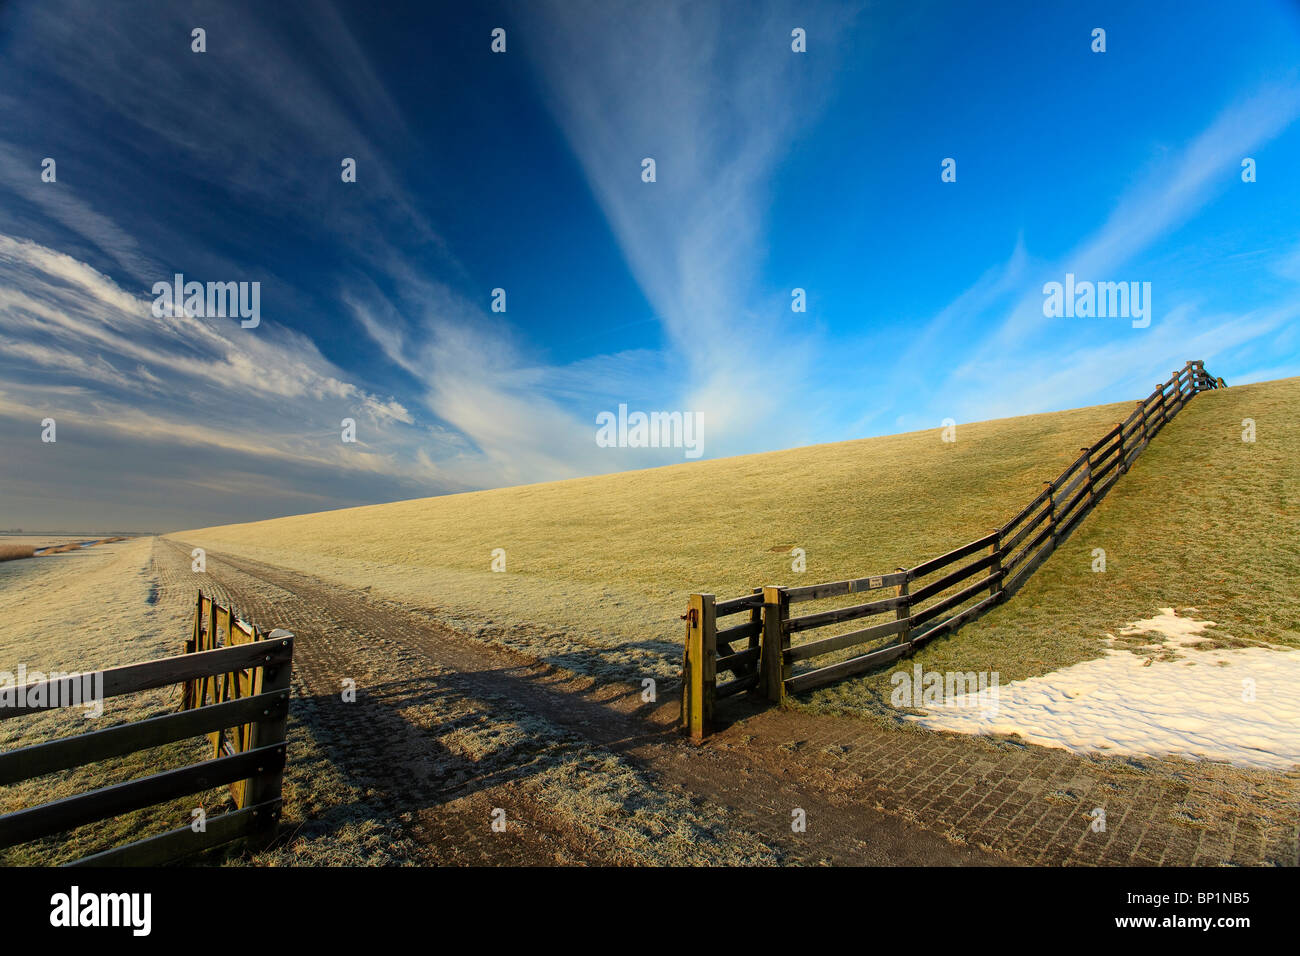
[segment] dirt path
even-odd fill
[[[987,864],[1296,865],[1300,858],[1300,772],[1252,770],[1207,761],[1083,756],[1015,741],[887,727],[872,721],[750,707],[735,699],[722,711],[730,723],[698,748],[675,732],[676,699],[643,704],[640,685],[581,676],[446,628],[426,610],[251,560],[208,553],[208,575],[193,575],[186,550],[160,539],[154,553],[165,597],[191,602],[196,584],[229,599],[264,626],[287,626],[299,635],[296,759],[287,782],[307,832],[318,836],[305,855],[311,863],[369,855],[376,841],[391,846],[391,857],[438,863]],[[356,819],[370,826],[336,856],[329,852]],[[488,824],[495,808],[506,811],[507,831],[495,834]],[[342,680],[358,683],[357,704],[340,701]],[[790,830],[795,809],[806,814],[806,833]]]
[[[642,703],[641,687],[580,677],[456,634],[422,613],[303,575],[240,558],[208,553],[206,574],[192,573],[188,548],[158,538],[153,557],[165,602],[191,601],[196,586],[229,602],[262,626],[285,626],[297,633],[293,750],[286,782],[287,820],[298,819],[305,851],[291,839],[283,852],[308,862],[329,861],[333,830],[365,829],[348,837],[346,854],[375,850],[377,862],[533,864],[565,863],[978,864],[1009,862],[997,854],[958,844],[877,808],[875,793],[839,773],[839,768],[777,747],[738,747],[734,736],[703,747],[690,746],[675,732],[676,702]],[[792,832],[794,811],[804,811],[806,832]],[[344,681],[356,683],[356,702],[343,701]],[[492,830],[493,811],[504,811],[505,832]]]

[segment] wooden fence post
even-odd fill
[[[703,693],[702,698],[703,720],[702,731],[706,734],[712,729],[715,702],[717,646],[716,637],[716,611],[714,594],[702,595],[701,633],[703,652],[703,666],[702,671]]]
[[[1087,490],[1087,500],[1089,505],[1094,504],[1094,486],[1092,474],[1091,447],[1081,447],[1080,451],[1086,455],[1084,466],[1086,477],[1084,486]]]
[[[683,723],[693,740],[700,741],[707,734],[713,714],[713,691],[716,680],[716,623],[714,594],[690,594],[686,618],[688,626],[686,642],[684,686]]]
[[[750,692],[762,691],[761,675],[759,659],[763,629],[762,620],[763,609],[761,603],[756,605],[751,609],[749,617],[753,632],[747,642],[747,649],[756,651],[751,671],[758,678],[750,689]],[[761,599],[763,592],[763,587],[752,588],[752,593]]]
[[[283,771],[284,761],[280,761],[276,769],[260,773],[248,781],[244,793],[244,807],[252,807],[268,801],[279,801],[282,796]],[[279,744],[282,749],[286,749],[287,706],[279,714],[253,724],[249,745],[253,749]],[[281,692],[287,696],[290,692],[291,684],[292,662],[263,666],[254,693]],[[260,644],[281,643],[291,647],[294,640],[293,632],[278,628],[271,631]],[[260,828],[271,828],[279,816],[279,807],[273,807],[254,823]]]
[[[204,649],[214,649],[218,648],[217,637],[217,606],[215,598],[209,598],[206,618],[207,630]],[[215,703],[217,699],[219,678],[215,676],[208,676],[203,679],[202,691],[199,698],[200,707],[209,701],[209,694]],[[214,746],[213,754],[215,758],[220,756],[219,740],[221,736],[219,732],[208,735]]]
[[[764,689],[767,699],[775,703],[782,703],[785,693],[785,680],[789,675],[784,653],[787,643],[784,631],[784,623],[788,614],[788,597],[783,587],[768,586],[763,589],[764,598],[763,615],[763,636],[761,656]]]
[[[1126,454],[1124,435],[1124,426],[1122,422],[1117,424],[1118,433],[1117,438],[1118,448],[1117,455],[1118,453],[1117,474],[1124,474],[1127,470],[1127,466],[1125,462]]]
[[[1051,541],[1054,549],[1056,542],[1056,527],[1057,523],[1056,504],[1056,492],[1054,481],[1045,481],[1044,484],[1048,486],[1049,490],[1049,495],[1048,499],[1049,511],[1048,523],[1049,533],[1048,537]]]
[[[1002,569],[1001,536],[1001,527],[993,529],[994,537],[992,544],[992,557],[991,574],[999,574]],[[1000,577],[990,584],[989,591],[990,596],[996,595],[1003,584]]]
[[[906,599],[895,610],[896,620],[903,621],[909,620],[911,615],[911,604],[909,596],[909,582],[905,577],[896,588],[896,597]],[[910,623],[904,625],[904,629],[899,633],[899,643],[908,643],[910,639]],[[907,569],[899,566],[895,572],[906,573]]]
[[[198,652],[201,638],[202,618],[202,606],[203,598],[201,588],[197,592],[196,603],[192,621],[191,633],[184,646],[185,653]],[[196,697],[197,686],[195,680],[187,680],[182,684],[181,699],[181,710],[187,710],[197,706]]]

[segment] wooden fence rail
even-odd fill
[[[98,700],[183,683],[182,711],[37,744],[0,754],[0,786],[124,756],[206,733],[214,742],[213,759],[92,790],[0,816],[0,849],[229,784],[236,809],[207,820],[201,832],[188,825],[76,860],[72,865],[155,865],[249,835],[268,836],[280,814],[294,634],[281,628],[267,633],[237,620],[232,610],[198,594],[192,632],[182,655],[80,675],[68,675],[7,690],[0,708],[0,720],[87,702],[69,692],[74,681],[94,689]]]
[[[716,700],[748,689],[778,703],[786,696],[875,668],[912,653],[922,643],[952,632],[1012,596],[1107,492],[1166,423],[1199,391],[1225,387],[1223,379],[1209,376],[1202,361],[1190,361],[1091,446],[1081,448],[1077,458],[1004,525],[945,554],[889,574],[805,586],[757,588],[749,595],[717,602],[711,593],[690,595],[681,724],[696,740],[708,732]],[[790,605],[874,591],[873,599],[843,607],[791,617]],[[792,643],[791,636],[820,628],[879,617],[885,620],[831,636]],[[793,664],[875,643],[865,652],[796,674]],[[717,618],[749,612],[745,623],[717,630]],[[717,674],[730,673],[732,678],[719,685]],[[743,650],[732,647],[738,640],[747,642]]]

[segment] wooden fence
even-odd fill
[[[213,741],[213,759],[78,794],[0,816],[0,849],[229,784],[236,809],[208,819],[200,833],[188,825],[76,860],[72,865],[156,865],[246,836],[268,836],[279,819],[294,635],[280,628],[267,633],[236,620],[234,613],[199,594],[191,633],[182,655],[80,675],[63,676],[10,691],[0,711],[0,720],[67,706],[76,696],[71,683],[90,681],[104,699],[182,683],[182,706],[179,712],[49,741],[0,754],[0,786],[120,757],[205,734]]]
[[[691,594],[688,607],[681,724],[696,740],[708,732],[717,700],[748,690],[778,703],[787,695],[882,666],[909,654],[926,641],[951,632],[1013,595],[1105,493],[1170,419],[1199,391],[1225,386],[1223,379],[1209,376],[1201,361],[1189,361],[1098,441],[1087,448],[1012,519],[978,539],[915,566],[880,575],[806,586],[756,588],[751,594],[717,602],[712,594]],[[870,601],[792,617],[791,605],[858,594],[876,594]],[[875,617],[882,622],[808,640],[806,632]],[[830,655],[838,658],[795,674],[795,664]],[[748,614],[743,623],[717,628],[718,619]],[[863,652],[845,656],[846,649],[866,647]],[[730,674],[730,678],[719,684],[717,674]]]

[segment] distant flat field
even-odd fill
[[[0,534],[0,547],[11,545],[29,546],[38,548],[42,547],[90,540],[96,537],[95,535],[63,535],[21,534]]]
[[[464,631],[505,644],[581,672],[624,678],[677,676],[681,656],[682,612],[692,590],[731,598],[766,584],[798,585],[885,572],[938,555],[1005,522],[1079,453],[1130,412],[1131,402],[956,426],[956,442],[942,442],[940,429],[566,481],[418,500],[176,533],[179,541],[373,589],[371,593],[423,608]],[[793,572],[791,549],[806,551],[807,572]],[[491,572],[492,551],[506,551],[506,573]]]
[[[156,579],[150,570],[152,538],[139,538],[40,559],[0,563],[0,670],[15,674],[23,664],[29,673],[82,672],[173,655],[181,651],[188,621],[184,607],[159,607],[156,602]],[[148,752],[6,786],[0,794],[0,812],[8,812],[199,759],[209,752],[205,740],[184,741]],[[0,750],[6,751],[58,737],[102,729],[105,725],[157,716],[175,711],[177,690],[169,687],[106,700],[102,719],[90,720],[81,706],[0,721]],[[53,837],[0,852],[0,864],[60,862],[131,838],[140,831],[160,832],[185,820],[194,801],[186,800],[80,828],[65,837]]]
[[[74,536],[26,535],[0,535],[0,562],[4,562],[31,557],[33,550],[76,543],[87,539],[82,537]]]

